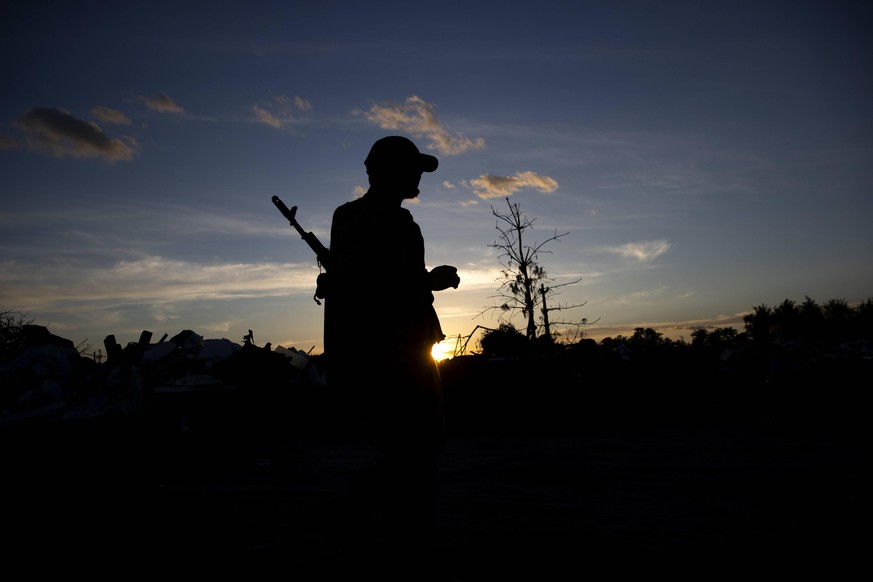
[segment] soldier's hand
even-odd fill
[[[450,287],[457,288],[460,282],[456,267],[448,265],[442,265],[433,268],[430,272],[431,290],[438,291],[446,289]]]

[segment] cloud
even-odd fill
[[[184,113],[184,109],[175,103],[172,98],[164,94],[158,94],[153,97],[142,97],[143,100],[148,108],[163,113]]]
[[[130,306],[149,306],[153,311],[164,305],[164,314],[170,314],[176,307],[214,301],[251,300],[293,296],[312,297],[318,270],[314,261],[299,263],[264,262],[260,263],[226,262],[205,263],[170,258],[158,255],[147,255],[135,259],[89,264],[64,258],[35,271],[33,263],[13,259],[0,262],[0,304],[10,306],[32,313],[42,313],[59,311],[85,313],[93,311],[108,312]],[[490,264],[466,264],[458,266],[465,290],[490,290],[500,275],[499,268]]]
[[[395,130],[408,133],[416,137],[421,137],[431,140],[427,147],[445,155],[455,155],[471,150],[480,150],[485,148],[485,142],[484,138],[471,139],[462,135],[451,135],[447,130],[436,118],[433,111],[433,106],[417,96],[413,95],[407,98],[403,104],[397,105],[384,105],[374,104],[366,113],[356,109],[352,114],[362,114],[371,122],[384,129]]]
[[[677,321],[643,321],[618,323],[613,325],[596,325],[585,330],[586,337],[599,341],[606,337],[615,337],[619,335],[628,337],[633,335],[636,328],[650,328],[660,333],[666,338],[675,340],[682,339],[689,342],[691,333],[698,329],[715,330],[713,329],[730,327],[741,332],[744,328],[744,317],[748,312],[741,312],[734,314],[724,314],[704,319],[693,319]]]
[[[301,111],[310,111],[312,107],[311,103],[302,97],[296,96],[292,99],[284,95],[279,95],[261,103],[252,105],[251,110],[260,122],[277,129],[282,129],[293,125],[299,123],[300,119],[294,117],[293,112],[295,109]]]
[[[641,262],[648,262],[658,257],[668,251],[671,246],[669,242],[662,240],[637,242],[614,246],[602,247],[601,250],[619,255],[625,258],[635,259]]]
[[[58,262],[50,269],[50,275],[35,277],[32,264],[14,261],[5,261],[0,279],[3,289],[0,298],[11,305],[27,305],[28,311],[46,310],[79,303],[98,303],[106,307],[123,304],[138,303],[158,304],[280,296],[296,293],[307,294],[314,292],[317,269],[314,264],[261,263],[257,264],[237,263],[204,264],[152,255],[128,261],[118,261],[109,267]]]
[[[134,139],[129,137],[122,139],[110,138],[94,123],[78,119],[65,110],[45,108],[34,108],[14,123],[25,134],[28,146],[32,150],[48,153],[57,157],[100,157],[110,161],[130,160],[138,153],[138,145]]]
[[[4,133],[0,133],[0,151],[19,149],[21,147],[19,143],[15,138],[16,137]]]
[[[547,176],[541,176],[531,171],[524,172],[517,172],[514,176],[504,177],[489,175],[483,175],[476,179],[470,180],[469,185],[473,188],[475,195],[482,199],[487,199],[510,196],[522,188],[528,187],[533,188],[543,193],[552,193],[559,187],[557,181]]]
[[[284,122],[269,112],[254,104],[251,109],[260,121],[270,126],[278,129],[282,127]]]
[[[298,96],[295,96],[294,101],[295,105],[300,109],[304,111],[308,111],[312,109],[312,105],[309,101]]]
[[[121,111],[107,107],[101,106],[96,106],[91,109],[91,114],[98,118],[101,121],[112,124],[123,125],[131,125],[131,120]]]
[[[661,297],[666,293],[668,287],[663,286],[652,289],[648,289],[626,294],[616,297],[610,301],[611,304],[616,305],[630,305],[651,304],[651,301],[656,298]]]

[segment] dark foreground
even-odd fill
[[[570,431],[548,431],[548,435],[456,431],[449,436],[443,464],[442,521],[436,542],[400,577],[407,580],[574,579],[603,574],[683,575],[706,580],[728,571],[749,574],[810,572],[819,567],[832,574],[868,563],[869,482],[864,476],[868,448],[858,429],[833,423],[739,421],[636,423],[615,418]],[[336,579],[344,572],[363,579],[385,579],[386,568],[409,553],[384,539],[375,516],[350,517],[344,494],[346,481],[375,454],[360,443],[321,432],[287,432],[280,438],[226,433],[146,428],[101,418],[74,424],[22,427],[4,434],[4,569],[32,576],[53,573],[119,578],[149,572],[159,575],[245,574],[248,579],[276,578],[303,580]]]

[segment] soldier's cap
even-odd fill
[[[388,136],[375,141],[364,163],[368,170],[374,169],[391,168],[406,166],[413,166],[424,172],[434,172],[438,166],[438,159],[434,156],[422,153],[412,141],[402,136]]]

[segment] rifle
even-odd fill
[[[272,202],[283,215],[301,236],[302,238],[315,253],[319,267],[324,267],[325,271],[329,269],[330,259],[330,252],[310,230],[310,232],[304,231],[296,219],[297,206],[293,206],[290,210],[277,195],[272,195]],[[317,304],[322,305],[318,298],[326,297],[326,273],[322,273],[318,275],[317,286],[314,298]]]

